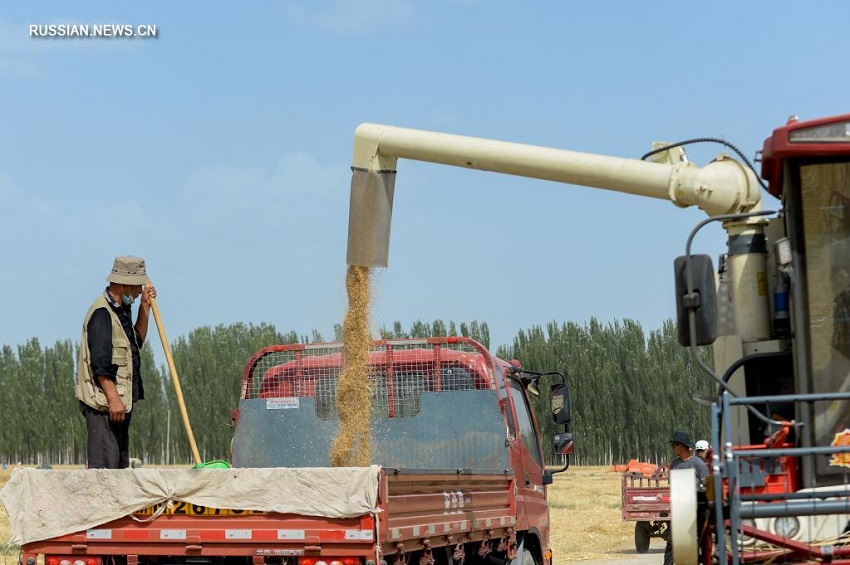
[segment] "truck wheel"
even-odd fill
[[[635,548],[638,553],[647,553],[650,543],[649,522],[639,521],[635,523],[634,539],[635,543]]]
[[[519,556],[510,562],[510,565],[536,565],[535,561],[532,554],[528,549],[524,549],[521,558]]]

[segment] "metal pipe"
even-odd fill
[[[499,141],[381,125],[365,123],[359,126],[355,133],[352,167],[355,176],[373,173],[387,173],[394,176],[398,159],[403,158],[600,188],[631,194],[669,200],[681,207],[696,205],[711,216],[759,209],[761,204],[760,188],[754,172],[724,155],[700,169],[689,162],[666,164]],[[375,181],[352,178],[352,210],[350,214],[348,264],[367,266],[386,266],[389,232],[385,220],[391,217],[392,195],[385,189],[368,191],[362,188]],[[359,210],[372,209],[380,220],[376,225],[370,225],[369,217],[353,213],[355,206]]]
[[[792,501],[773,503],[758,502],[742,503],[739,510],[741,519],[769,518],[774,517],[843,514],[850,514],[850,499],[842,500],[822,500]]]
[[[769,458],[798,456],[803,455],[828,455],[846,453],[850,453],[850,446],[826,446],[822,447],[814,446],[812,447],[795,447],[768,449],[734,449],[730,452],[737,458]]]
[[[729,400],[730,405],[738,405],[768,403],[780,403],[791,402],[806,403],[819,401],[845,400],[850,399],[850,392],[823,392],[821,393],[793,394],[740,397],[734,397]]]
[[[815,493],[811,492],[788,492],[764,494],[744,494],[740,495],[740,500],[748,502],[763,501],[796,500],[811,500],[815,495],[819,499],[824,499],[840,497],[843,498],[850,496],[850,491],[846,490],[819,490]]]
[[[734,306],[732,313],[735,332],[740,335],[744,343],[768,340],[770,336],[770,305],[766,272],[767,250],[764,229],[767,220],[760,218],[750,218],[745,220],[725,222],[724,227],[728,234],[728,269],[731,285],[732,302]]]

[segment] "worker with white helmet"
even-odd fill
[[[701,459],[708,464],[710,459],[710,446],[707,440],[698,440],[695,444],[695,454]]]

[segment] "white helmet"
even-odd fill
[[[695,443],[695,450],[700,451],[705,451],[709,449],[709,443],[705,440],[700,440]]]

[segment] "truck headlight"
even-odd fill
[[[789,516],[781,517],[775,519],[773,526],[774,533],[783,538],[793,538],[800,531],[800,524],[797,517]]]

